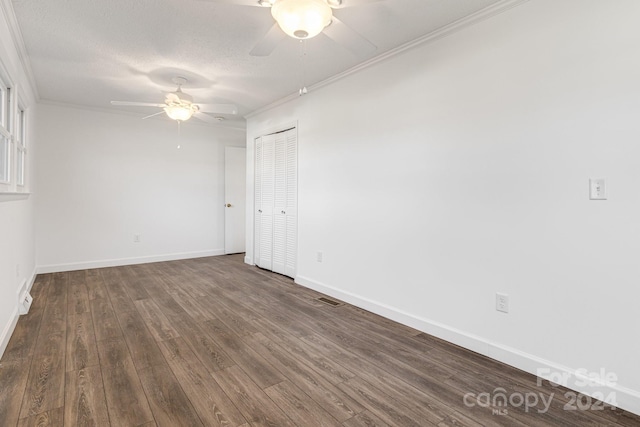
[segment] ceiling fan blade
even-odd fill
[[[151,103],[136,102],[124,101],[111,101],[112,106],[113,105],[122,106],[140,106],[157,107],[162,108],[166,106],[165,104]]]
[[[265,7],[263,6],[259,5],[258,0],[203,0],[208,2],[217,3],[228,4],[244,6],[250,6]]]
[[[267,33],[256,45],[249,53],[252,56],[269,56],[277,46],[280,42],[286,38],[286,34],[280,29],[276,22]]]
[[[323,31],[325,35],[346,48],[359,57],[364,57],[376,51],[377,47],[365,38],[352,29],[337,18],[333,16],[331,24],[326,27]]]
[[[200,112],[205,112],[223,114],[228,114],[233,115],[238,114],[238,107],[234,104],[197,104]]]
[[[199,113],[195,113],[192,117],[211,124],[220,124],[221,120],[216,119],[216,118],[202,112],[197,112]]]
[[[347,7],[366,5],[377,2],[382,0],[327,0],[327,3],[334,9],[339,9]]]
[[[162,114],[166,113],[165,112],[163,109],[162,111],[146,116],[142,118],[143,120],[148,118],[156,116]]]

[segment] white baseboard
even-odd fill
[[[12,334],[16,326],[17,322],[19,318],[18,309],[16,305],[11,316],[10,321],[6,324],[1,336],[0,337],[0,360],[7,347]],[[17,304],[17,299],[15,303]]]
[[[23,293],[31,290],[36,277],[36,273],[34,270],[29,279],[25,279],[22,284],[17,290],[17,294],[15,300],[15,306],[9,321],[5,326],[0,337],[0,359],[1,359],[17,324],[19,317],[19,309],[18,311],[19,298]]]
[[[253,259],[251,257],[247,256],[245,256],[244,259],[244,263],[251,265],[254,265]]]
[[[302,276],[296,276],[295,282],[306,287],[328,295],[400,323],[411,327],[522,370],[537,376],[554,382],[570,389],[598,399],[614,395],[616,400],[607,402],[640,416],[640,392],[615,384],[609,384],[587,380],[581,371],[561,365],[518,350],[510,347],[488,341],[482,337],[459,330],[437,322],[407,313],[390,306],[326,285],[317,282]]]
[[[21,285],[16,291],[17,297],[18,299],[27,292],[31,292],[30,291],[35,281],[36,276],[37,274],[35,268],[33,272],[31,275],[29,280],[25,279]]]
[[[584,370],[578,370],[508,347],[496,344],[490,344],[487,356],[499,361],[560,385],[589,396],[630,412],[640,416],[640,392],[617,384],[617,375],[614,381],[607,383],[606,379],[595,379],[585,376]],[[604,376],[612,372],[603,372]]]
[[[159,255],[140,257],[123,258],[115,259],[90,261],[74,263],[43,265],[37,266],[37,273],[39,274],[60,272],[109,267],[160,262],[214,256],[224,255],[224,249],[219,249],[215,250],[178,253]]]

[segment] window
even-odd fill
[[[0,77],[0,184],[9,184],[10,178],[10,149],[11,135],[10,131],[11,111],[11,95],[9,87],[4,82]]]
[[[9,184],[9,171],[10,145],[9,138],[4,135],[0,135],[0,183],[5,184]]]
[[[15,197],[24,193],[28,198],[27,187],[27,171],[29,164],[26,129],[28,112],[26,107],[24,94],[13,84],[0,60],[0,202],[20,199]]]
[[[26,114],[24,108],[20,106],[18,108],[16,128],[15,130],[16,144],[16,182],[18,186],[25,186],[25,172],[26,150]]]
[[[9,115],[10,105],[9,89],[2,79],[0,74],[0,128],[5,129],[8,133],[9,127]]]

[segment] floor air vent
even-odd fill
[[[319,297],[318,300],[329,305],[333,306],[337,306],[341,305],[341,303],[324,297]]]

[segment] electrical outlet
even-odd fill
[[[133,237],[133,242],[136,243],[142,242],[141,241],[141,234],[134,234]]]
[[[322,263],[323,261],[323,253],[319,251],[318,253],[317,251],[317,262]]]
[[[507,294],[500,293],[496,293],[496,310],[501,312],[508,313],[509,311],[509,298]]]

